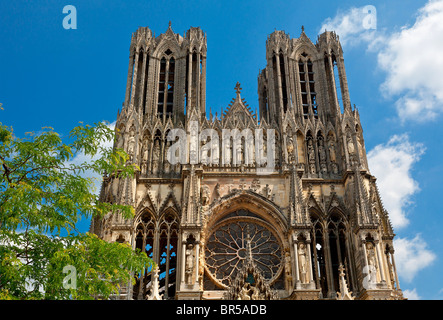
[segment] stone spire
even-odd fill
[[[352,296],[352,292],[348,290],[347,281],[346,283],[345,275],[344,271],[345,269],[341,263],[338,269],[339,269],[339,282],[340,290],[341,291],[337,292],[337,300],[354,300],[354,297]]]
[[[162,295],[159,294],[159,284],[158,280],[159,276],[159,269],[157,264],[156,264],[153,270],[152,278],[153,278],[152,282],[151,293],[147,298],[147,300],[162,300]]]

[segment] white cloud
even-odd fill
[[[346,11],[337,13],[336,17],[325,19],[319,32],[326,30],[335,30],[343,47],[350,47],[360,44],[365,44],[369,50],[376,53],[379,68],[385,72],[386,76],[380,88],[385,98],[395,100],[394,104],[399,118],[403,121],[408,121],[424,122],[435,119],[437,115],[443,112],[443,72],[443,37],[439,36],[443,33],[443,0],[429,0],[425,6],[418,10],[415,23],[411,26],[402,26],[398,32],[388,32],[376,26],[376,30],[365,28],[364,23],[366,14],[364,7],[358,8],[353,7]]]
[[[420,300],[421,298],[418,294],[416,290],[416,288],[415,288],[411,290],[403,290],[403,295],[410,300]]]
[[[400,277],[407,282],[411,282],[418,272],[432,264],[436,257],[436,256],[432,251],[427,248],[428,246],[426,242],[422,239],[420,234],[417,234],[413,239],[401,238],[394,239],[395,256],[395,260],[397,268],[397,271]]]
[[[334,18],[327,18],[322,24],[318,33],[323,33],[325,30],[330,31],[335,31],[339,38],[342,46],[348,45],[351,46],[356,45],[362,42],[371,42],[375,40],[377,24],[376,13],[376,8],[373,6],[366,6],[362,7],[353,7],[345,11],[339,11]]]
[[[102,180],[103,177],[101,175],[90,170],[86,170],[81,176],[84,178],[89,178],[93,179],[94,183],[94,193],[98,195],[100,191]],[[72,164],[79,165],[86,162],[90,163],[90,162],[98,159],[100,155],[97,155],[93,157],[85,155],[84,153],[79,153],[74,156],[69,162],[68,160],[68,164]],[[103,147],[108,148],[112,147],[113,145],[113,141],[107,141],[103,143]],[[114,121],[115,122],[109,124],[108,127],[113,130],[114,130],[116,122]]]
[[[443,71],[443,37],[439,36],[443,33],[443,0],[431,0],[422,8],[418,12],[417,19],[412,27],[404,27],[398,32],[391,35],[385,46],[378,55],[378,64],[387,74],[386,80],[382,85],[382,90],[385,95],[403,95],[396,101],[396,106],[399,117],[403,120],[425,121],[430,119],[434,119],[436,115],[443,111],[443,79],[441,75]]]
[[[422,144],[410,142],[407,134],[395,135],[391,137],[387,143],[378,145],[368,152],[368,160],[371,173],[377,177],[377,184],[379,188],[384,205],[388,212],[394,228],[401,228],[407,226],[409,222],[407,215],[406,208],[413,203],[411,197],[420,190],[417,181],[413,179],[411,173],[413,165],[419,160],[425,149]]]
[[[407,134],[392,136],[387,143],[378,145],[368,152],[368,160],[371,171],[377,178],[377,182],[385,208],[388,210],[390,218],[394,228],[405,228],[409,223],[407,216],[407,208],[413,205],[412,196],[419,191],[419,186],[412,176],[413,165],[419,161],[425,150],[423,145],[419,143],[411,142]],[[414,238],[410,239],[397,237],[394,241],[395,255],[397,270],[399,277],[407,282],[411,282],[418,272],[430,265],[436,259],[436,255],[428,248],[428,244],[422,239],[419,233]],[[405,290],[405,296],[411,299],[420,299],[415,289],[413,290]]]

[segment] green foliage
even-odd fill
[[[107,174],[119,177],[133,176],[138,168],[127,163],[128,155],[122,150],[103,147],[105,142],[114,140],[114,131],[105,123],[98,123],[93,126],[83,125],[74,128],[68,136],[69,143],[64,143],[59,135],[50,128],[45,128],[38,134],[28,133],[26,138],[16,138],[11,128],[0,124],[0,299],[77,299],[108,298],[110,294],[117,293],[120,285],[133,281],[134,276],[150,265],[151,261],[145,253],[135,252],[126,244],[108,243],[89,233],[82,234],[77,231],[75,226],[81,217],[102,217],[106,214],[120,214],[125,218],[133,217],[133,207],[100,202],[97,195],[92,190],[94,183],[93,178],[86,177],[85,173]],[[76,289],[64,289],[63,280],[68,275],[62,271],[67,264],[76,268]],[[80,163],[73,159],[78,155],[83,155],[86,160]],[[68,236],[61,236],[62,230]]]

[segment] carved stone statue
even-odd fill
[[[245,284],[242,288],[239,294],[238,299],[239,300],[251,300],[251,296],[249,295],[249,291],[248,287],[249,285],[250,284],[246,283]]]
[[[147,172],[148,155],[148,149],[145,141],[145,145],[143,153],[142,164],[141,169],[143,174],[146,174]]]
[[[124,145],[124,134],[123,132],[119,132],[117,133],[118,139],[116,148],[121,149],[123,149]]]
[[[237,144],[236,149],[236,165],[238,166],[242,164],[243,162],[243,147],[241,142]]]
[[[379,217],[377,209],[376,203],[377,202],[373,201],[371,207],[372,214],[373,218],[374,219],[378,220],[379,218]]]
[[[211,196],[209,187],[206,185],[205,184],[202,188],[202,194],[201,199],[203,207],[204,206],[208,205],[210,201],[210,198]]]
[[[322,173],[327,173],[327,169],[326,162],[325,164],[324,162],[320,164],[320,168]]]
[[[330,161],[332,162],[336,162],[336,155],[335,146],[333,141],[332,138],[331,138],[329,142],[329,148],[328,146],[329,151]]]
[[[128,142],[128,147],[127,152],[129,156],[131,161],[133,160],[135,148],[135,131],[134,126],[132,126],[129,133]]]
[[[256,287],[251,288],[253,289],[253,294],[252,292],[251,300],[262,300],[262,296],[259,289]]]
[[[192,277],[194,266],[194,245],[191,243],[187,245],[185,254],[186,256],[185,264],[186,284],[191,285],[192,285]]]
[[[368,242],[366,245],[368,262],[369,271],[370,279],[371,283],[375,284],[377,281],[377,268],[376,255],[374,246],[372,242]]]
[[[230,164],[231,162],[231,143],[229,139],[225,139],[224,143],[222,144],[222,148],[224,148],[224,164]]]
[[[317,172],[316,170],[316,166],[314,162],[311,162],[310,165],[310,172],[311,174],[315,174]]]
[[[307,252],[305,244],[302,242],[301,244],[300,242],[298,249],[299,263],[300,279],[302,283],[307,283],[309,282],[308,275],[308,267],[307,262],[308,264],[307,256]]]
[[[218,198],[221,196],[220,189],[220,185],[221,184],[217,183],[214,189],[214,195],[217,199]]]
[[[208,158],[208,149],[209,145],[205,145],[207,144],[207,140],[205,139],[202,140],[201,153],[200,162],[205,165],[209,165],[207,164],[211,162],[210,161]]]
[[[155,140],[153,150],[153,167],[152,171],[154,175],[155,174],[158,173],[159,164],[160,152],[160,148],[159,141],[157,140]]]
[[[285,266],[286,280],[288,284],[289,287],[292,286],[292,281],[291,264],[291,259],[290,254],[289,252],[285,252]],[[292,209],[292,206],[291,207]]]
[[[308,142],[308,154],[309,162],[315,162],[315,153],[312,141],[312,139],[309,139]]]
[[[169,173],[171,169],[171,165],[169,161],[166,160],[164,163],[164,171],[165,173]]]
[[[218,165],[220,161],[219,157],[220,155],[219,140],[218,136],[215,135],[211,137],[211,163],[215,165]]]
[[[251,184],[251,185],[250,189],[254,191],[255,192],[257,192],[260,188],[260,181],[258,179],[254,179]]]
[[[369,243],[367,243],[368,260],[368,264],[374,266],[375,268],[377,267],[376,262],[375,250],[373,245],[370,241]]]
[[[293,138],[289,136],[287,148],[288,158],[288,162],[290,163],[294,163],[294,149]]]
[[[198,124],[193,122],[191,125],[190,132],[190,142],[189,146],[190,164],[194,164],[198,163],[199,159],[198,150]]]
[[[325,162],[326,160],[326,153],[325,148],[323,144],[323,140],[320,140],[319,143],[319,156],[320,162]]]
[[[347,141],[348,149],[349,154],[353,155],[355,153],[355,149],[354,144],[352,140],[352,138],[349,134],[347,137]]]
[[[338,174],[338,167],[337,163],[333,162],[331,165],[332,169],[332,171],[334,174]]]
[[[271,198],[272,194],[272,190],[269,186],[269,184],[265,184],[267,185],[265,186],[263,192],[264,190],[264,196],[269,199]]]
[[[171,169],[171,164],[169,160],[168,159],[168,151],[172,143],[173,142],[168,141],[164,146],[163,154],[164,152],[163,161],[163,169],[166,174],[170,173]]]

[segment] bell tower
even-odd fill
[[[133,110],[145,121],[152,121],[155,117],[165,124],[169,119],[176,124],[184,120],[186,111],[195,108],[204,115],[205,111],[206,55],[206,36],[199,27],[191,27],[183,37],[174,33],[170,23],[166,32],[157,37],[148,27],[140,27],[132,36],[131,40],[127,82],[124,107]]]
[[[356,107],[352,108],[348,87],[341,44],[335,32],[327,31],[319,35],[315,44],[306,36],[303,26],[299,38],[292,38],[283,31],[274,31],[266,41],[266,67],[258,74],[258,86],[260,121],[278,128],[281,141],[282,172],[289,181],[289,217],[291,228],[294,259],[294,271],[295,288],[292,294],[293,299],[303,299],[308,297],[335,298],[339,287],[341,268],[347,269],[347,282],[359,299],[386,299],[402,297],[396,274],[392,241],[394,234],[386,211],[383,207],[374,177],[369,170],[359,113]],[[308,250],[311,259],[299,261],[300,252]],[[370,277],[372,284],[367,284]]]

